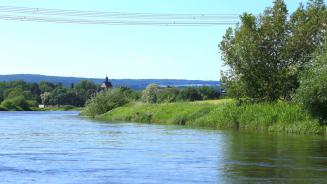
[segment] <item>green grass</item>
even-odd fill
[[[279,132],[290,133],[313,134],[327,134],[327,126],[319,124],[317,120],[312,118],[309,114],[301,109],[299,105],[280,102],[272,104],[263,103],[255,104],[249,104],[238,106],[236,106],[233,100],[223,100],[221,101],[189,102],[158,104],[133,103],[122,107],[117,108],[102,115],[97,116],[96,119],[106,121],[125,121],[149,123],[184,125],[190,127],[200,127],[214,129],[235,129],[249,131],[256,131]]]

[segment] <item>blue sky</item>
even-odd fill
[[[112,78],[122,78],[145,79],[152,78],[218,80],[222,65],[218,45],[225,31],[228,26],[190,27],[165,27],[143,26],[117,26],[62,24],[6,21],[0,19],[0,64],[0,74],[6,74],[29,73],[62,76],[93,77],[102,78],[107,74]],[[272,6],[272,1],[266,0],[253,0],[249,1],[239,0],[171,0],[153,1],[145,0],[45,0],[2,0],[0,6],[22,6],[40,8],[49,8],[83,10],[136,12],[145,13],[199,13],[208,14],[213,13],[224,14],[240,14],[244,12],[250,12],[256,14],[260,13],[268,6]],[[301,0],[286,0],[290,13],[297,7]]]

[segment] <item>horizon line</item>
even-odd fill
[[[194,79],[170,78],[110,78],[110,75],[108,75],[109,79],[112,80],[179,80],[196,81],[220,82],[220,80],[204,79]],[[41,74],[25,73],[15,73],[13,74],[0,74],[0,76],[19,75],[35,75],[47,77],[55,77],[72,78],[77,78],[90,79],[94,79],[98,80],[100,79],[104,79],[105,77],[102,78],[98,77],[94,77],[76,76],[58,75],[45,74]]]

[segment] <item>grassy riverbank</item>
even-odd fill
[[[106,121],[126,121],[150,123],[184,125],[190,127],[201,127],[215,129],[225,129],[230,128],[248,131],[261,131],[278,132],[291,133],[314,134],[325,134],[327,131],[327,126],[320,125],[318,121],[314,119],[307,113],[302,110],[298,105],[280,102],[272,104],[261,103],[259,104],[249,104],[238,106],[231,100],[219,100],[217,101],[193,102],[172,103],[162,104],[154,104],[134,103],[121,107],[117,108],[102,115],[96,116],[96,119]]]

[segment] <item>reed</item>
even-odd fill
[[[197,103],[195,102],[168,103],[164,104],[147,104],[138,102],[119,107],[104,114],[95,117],[96,119],[106,121],[124,121],[133,122],[152,123],[165,124],[184,125],[190,127],[200,127],[214,129],[233,129],[251,131],[258,131],[279,132],[290,133],[313,134],[327,134],[327,126],[320,124],[317,120],[313,118],[297,104],[283,102],[273,103],[264,103],[237,105],[232,100],[219,101],[209,101]]]

